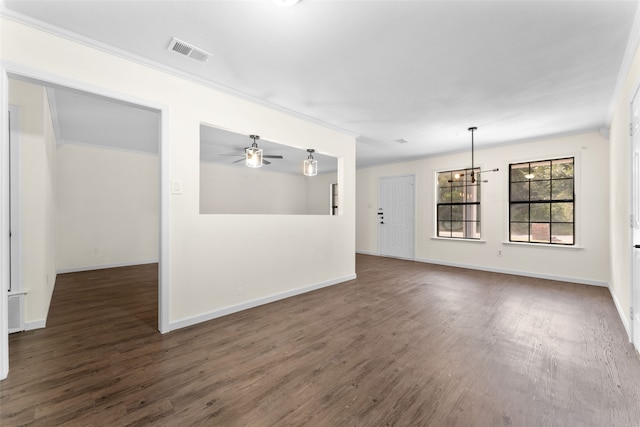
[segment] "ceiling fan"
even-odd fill
[[[219,154],[223,156],[228,156],[241,157],[241,158],[232,162],[233,163],[238,163],[244,161],[248,161],[249,156],[254,152],[258,151],[262,152],[262,149],[258,148],[257,140],[260,139],[260,135],[248,135],[253,141],[252,146],[244,148],[242,153]],[[272,163],[265,158],[273,159],[283,159],[283,155],[267,155],[261,154],[261,163],[268,165]],[[262,165],[258,165],[253,167],[258,167]]]

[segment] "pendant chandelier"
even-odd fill
[[[469,127],[468,129],[471,133],[471,167],[470,178],[469,183],[474,184],[481,182],[489,182],[485,180],[481,181],[480,179],[481,173],[488,172],[496,172],[500,170],[498,168],[475,172],[474,151],[474,133],[477,129],[477,127]],[[448,182],[454,182],[458,179],[464,176],[464,174],[457,174],[454,176],[455,180],[451,180]]]
[[[260,138],[258,135],[250,135],[250,137],[253,141],[251,147],[245,148],[245,162],[246,166],[254,168],[258,168],[262,166],[263,162],[263,150],[259,148],[256,141]]]
[[[305,176],[313,176],[317,175],[318,171],[318,162],[313,157],[314,149],[307,149],[308,154],[309,152],[308,159],[304,160],[303,167],[303,172]]]

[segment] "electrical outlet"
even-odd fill
[[[497,252],[497,256],[500,257],[502,257],[503,253],[502,255],[502,250],[498,250]]]
[[[101,253],[101,252],[100,248],[96,247],[94,247],[93,250],[93,254],[96,255],[100,255]]]

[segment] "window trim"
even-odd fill
[[[581,222],[581,191],[581,159],[580,152],[561,153],[551,154],[545,157],[540,157],[505,161],[505,169],[507,172],[507,178],[505,181],[505,195],[506,193],[504,236],[503,244],[508,245],[547,248],[583,249],[582,243]],[[512,165],[527,163],[534,163],[566,159],[573,158],[574,171],[573,172],[573,243],[569,244],[563,243],[512,241],[511,236],[511,178],[510,173]]]

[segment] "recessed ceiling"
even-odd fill
[[[358,135],[357,162],[359,167],[469,148],[468,126],[477,126],[476,147],[601,128],[605,126],[617,79],[636,14],[637,1],[339,1],[304,0],[286,9],[267,1],[24,1],[4,0],[3,15],[44,26],[50,30],[79,35],[85,42],[97,43],[199,81],[279,107]],[[195,62],[166,49],[173,36],[214,55],[205,63]]]

